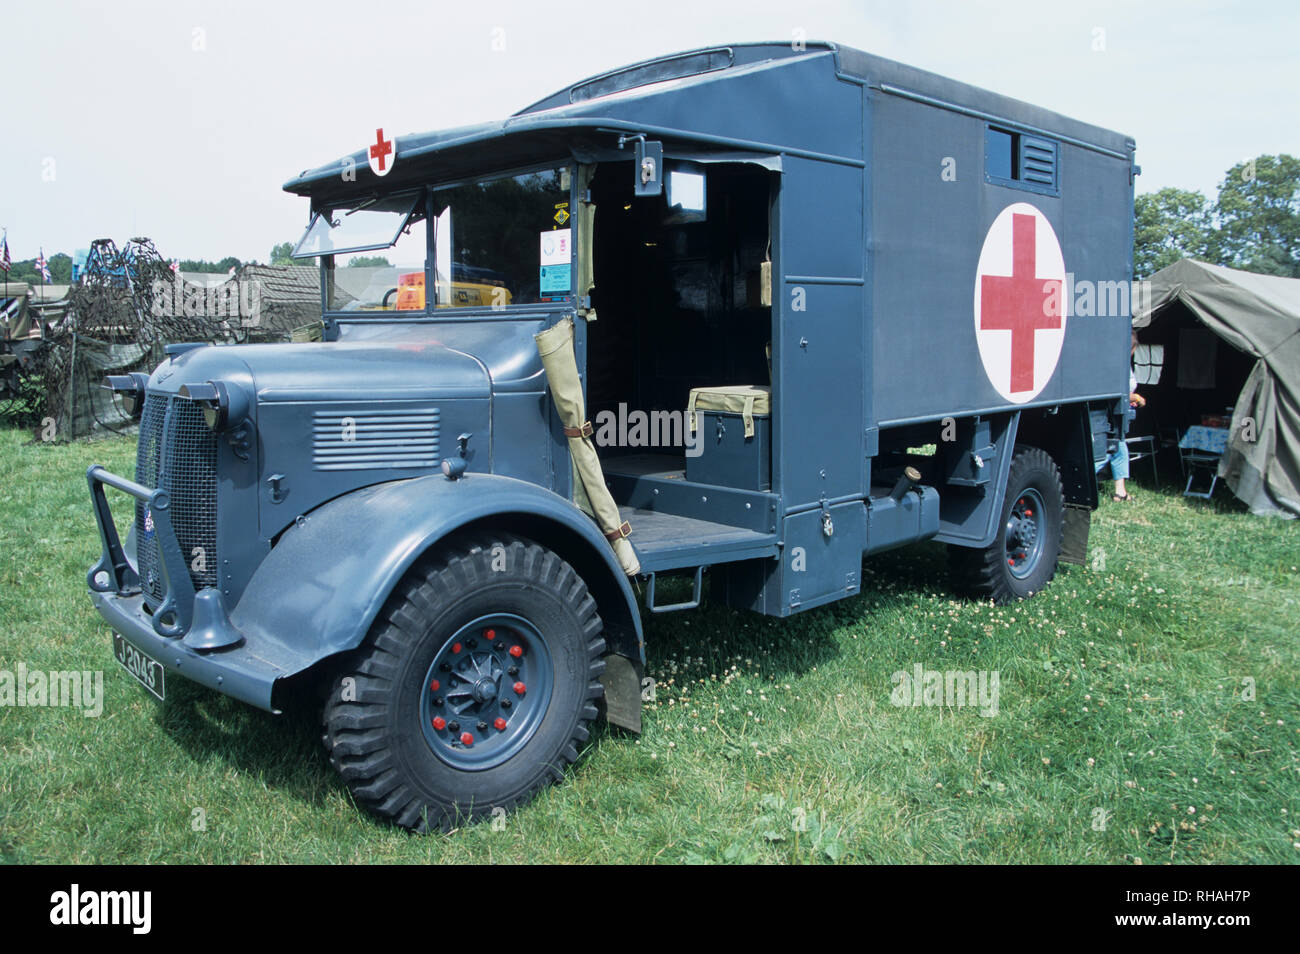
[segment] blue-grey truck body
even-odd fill
[[[1122,432],[1128,387],[1134,143],[1124,136],[843,46],[733,45],[665,57],[577,83],[500,122],[390,139],[289,180],[286,190],[310,199],[313,223],[298,252],[322,260],[322,341],[275,345],[177,347],[148,378],[110,381],[141,417],[138,472],[132,481],[93,467],[88,475],[104,549],[88,576],[93,603],[134,657],[272,711],[296,682],[367,649],[405,583],[454,540],[519,539],[559,558],[580,578],[599,612],[609,719],[638,728],[643,648],[640,603],[658,612],[710,600],[782,617],[858,593],[863,556],[929,538],[948,543],[966,579],[994,598],[1023,597],[1049,579],[1058,558],[1080,561],[1097,495],[1094,462]],[[566,431],[534,335],[570,320],[592,436]],[[592,439],[638,566],[630,576],[581,493],[572,442]],[[395,240],[415,264],[407,275],[375,273],[382,295],[359,288],[342,252],[382,250]],[[367,210],[376,218],[398,209],[397,236],[359,245],[311,243]],[[694,390],[737,386],[761,391],[759,405],[686,408]],[[640,438],[623,425],[640,410],[652,421],[681,416],[672,442]],[[122,542],[104,500],[105,487],[136,498],[135,522]],[[692,583],[691,598],[667,607],[655,596],[655,578],[681,573]],[[472,776],[471,742],[487,749],[470,727],[442,762]],[[555,660],[553,700],[563,696],[561,655],[535,620],[532,639]],[[483,694],[509,683],[496,669]]]

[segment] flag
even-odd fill
[[[40,255],[35,262],[35,266],[38,271],[46,282],[50,281],[50,274],[47,262],[43,255],[43,249]]]
[[[180,268],[179,260],[172,260],[169,266],[170,270],[174,273],[178,273]]]
[[[11,263],[10,253],[7,243],[7,235],[3,240],[3,250],[0,254],[0,267],[7,275],[10,271]]]

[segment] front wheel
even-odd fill
[[[950,547],[950,558],[956,579],[978,595],[1003,603],[1025,598],[1042,589],[1053,578],[1060,552],[1065,513],[1063,492],[1058,468],[1050,455],[1038,448],[1018,447],[1010,465],[1000,524],[1001,532],[990,547],[980,550]]]
[[[588,736],[588,724],[596,717],[605,645],[594,600],[573,568],[553,552],[521,538],[496,533],[457,543],[411,573],[391,597],[354,660],[335,681],[324,711],[324,737],[330,758],[359,803],[401,826],[418,830],[447,827],[521,804],[560,777]]]

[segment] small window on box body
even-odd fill
[[[994,184],[1014,187],[1047,194],[1058,194],[1058,149],[1055,141],[1039,136],[989,124],[985,131],[986,181]]]
[[[986,135],[986,171],[991,177],[1010,180],[1015,178],[1014,158],[1014,133],[992,127],[988,127]]]

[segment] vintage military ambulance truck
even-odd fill
[[[141,425],[134,480],[92,466],[87,477],[104,549],[87,582],[121,660],[156,696],[177,675],[274,712],[297,690],[324,683],[324,743],[357,800],[397,824],[423,830],[517,805],[562,774],[601,708],[614,724],[639,731],[643,614],[689,609],[706,599],[782,618],[859,593],[863,557],[925,539],[947,543],[961,584],[999,602],[1027,596],[1049,583],[1059,559],[1081,560],[1097,495],[1094,462],[1121,430],[1127,392],[1134,143],[1124,136],[843,46],[739,44],[667,56],[580,81],[501,121],[427,134],[377,137],[358,152],[293,178],[284,188],[310,202],[309,224],[295,254],[320,260],[322,342],[224,347],[176,345],[156,371],[107,381]],[[134,521],[123,544],[105,500],[108,488],[135,498]],[[655,584],[677,574],[674,603]]]

